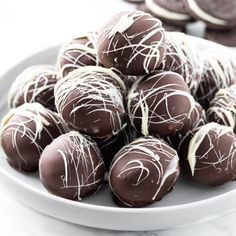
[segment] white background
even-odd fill
[[[29,0],[0,0],[0,74],[2,74],[16,63],[28,56],[47,47],[61,43],[72,35],[82,32],[92,30],[98,30],[106,19],[118,12],[125,9],[134,7],[120,0],[41,0],[37,1]],[[67,236],[81,235],[85,236],[90,235],[154,235],[163,236],[172,235],[179,236],[212,235],[216,236],[221,235],[236,235],[236,213],[231,214],[210,222],[174,230],[155,232],[147,232],[135,233],[123,232],[125,233],[107,231],[88,228],[67,223],[45,216],[23,206],[8,196],[0,182],[0,235],[3,236],[49,236],[53,235],[60,236],[69,235]]]

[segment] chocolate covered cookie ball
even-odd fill
[[[175,150],[168,146],[164,141],[151,137],[147,137],[145,138],[140,138],[125,146],[119,151],[112,162],[109,177],[109,183],[114,196],[114,200],[119,206],[126,207],[143,207],[160,200],[172,189],[179,175],[179,171],[178,156]]]
[[[197,91],[195,95],[196,100],[202,105],[204,109],[208,108],[211,100],[213,99],[217,91],[222,88],[226,88],[235,83],[236,83],[236,74],[234,69],[232,60],[226,52],[224,47],[219,47],[217,51],[209,51],[204,54],[204,70]]]
[[[37,102],[41,104],[45,107],[51,110],[55,110],[54,99],[54,87],[57,81],[57,72],[54,66],[46,65],[38,65],[36,66],[32,66],[26,69],[17,76],[15,80],[12,84],[9,91],[8,96],[8,104],[10,108],[14,108],[19,106],[25,103],[32,103]]]
[[[207,117],[210,122],[214,122],[218,123],[222,125],[229,126],[234,130],[234,133],[236,133],[236,85],[233,85],[228,88],[224,89],[220,89],[216,94],[213,100],[211,101],[209,109],[207,111]]]
[[[161,21],[144,12],[133,10],[135,11],[130,11],[122,12],[112,18],[103,26],[98,35],[97,47],[98,49],[98,57],[101,64],[108,68],[114,67],[120,71],[125,75],[144,75],[158,68],[165,55],[165,33],[162,27]]]
[[[57,137],[62,134],[66,132],[67,130],[63,123],[57,114],[45,108],[38,103],[27,103],[15,108],[10,110],[8,114],[4,117],[1,123],[1,144],[2,148],[5,153],[8,163],[17,170],[22,171],[32,172],[38,170],[38,164],[40,156],[45,147],[53,141]]]
[[[187,119],[190,117],[195,105],[194,99],[191,95],[187,86],[183,79],[178,73],[170,72],[154,72],[136,81],[129,92],[127,106],[128,113],[131,123],[136,129],[136,130],[144,135],[148,135],[150,134],[165,137],[176,134],[184,125]]]
[[[96,192],[101,185],[103,181],[105,170],[101,154],[95,142],[76,131],[71,131],[71,132],[61,135],[45,148],[41,156],[39,165],[40,177],[41,180],[46,189],[50,192],[61,197],[74,200],[80,200]]]
[[[118,133],[123,127],[126,121],[126,116],[121,89],[122,87],[125,91],[125,86],[120,77],[111,70],[96,66],[94,67],[82,67],[69,73],[66,77],[58,81],[55,88],[55,102],[58,112],[68,125],[73,129],[89,135],[94,138],[104,138]]]
[[[172,71],[177,73],[181,75],[184,79],[193,95],[195,94],[202,75],[203,70],[204,62],[198,50],[190,37],[182,33],[174,32],[166,32],[166,46],[167,44],[166,56],[161,65],[159,69],[161,70]]]
[[[186,175],[189,179],[199,183],[208,185],[215,186],[223,184],[236,178],[236,137],[231,127],[223,126],[216,123],[209,123],[189,132],[181,142],[179,149],[179,154],[182,172]]]
[[[87,66],[94,66],[98,65],[98,61],[96,49],[97,33],[95,32],[87,32],[89,33],[82,34],[76,37],[71,39],[62,46],[59,52],[58,58],[59,76],[61,79],[65,76],[70,72],[80,67]]]

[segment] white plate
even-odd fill
[[[70,201],[50,194],[44,189],[39,180],[37,174],[22,174],[9,167],[4,158],[0,158],[0,180],[10,194],[23,203],[43,213],[63,220],[77,224],[100,228],[118,230],[130,230],[134,231],[163,229],[172,228],[202,221],[219,216],[236,208],[236,182],[231,182],[219,187],[205,187],[194,184],[182,179],[177,183],[176,188],[159,202],[142,209],[125,209],[116,207],[112,201],[108,185],[96,194],[80,202]],[[1,117],[7,112],[6,99],[8,90],[11,83],[19,72],[30,65],[47,63],[51,64],[55,64],[58,47],[54,47],[38,53],[28,58],[14,67],[0,79],[1,84],[0,89],[1,98],[0,103],[0,113]],[[199,46],[203,50],[210,47],[217,49],[217,45],[201,39],[192,38]]]

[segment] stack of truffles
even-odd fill
[[[71,39],[62,46],[59,52],[56,66],[44,65],[33,66],[23,71],[15,80],[10,88],[8,101],[10,110],[1,122],[1,144],[9,164],[20,172],[33,172],[39,169],[40,179],[47,190],[53,194],[67,199],[80,200],[96,192],[105,184],[104,175],[108,172],[108,180],[114,202],[120,207],[143,207],[160,200],[172,190],[181,172],[190,180],[206,185],[215,186],[236,179],[236,95],[236,66],[223,47],[208,53],[201,52],[185,34],[172,32],[168,33],[163,29],[161,21],[146,13],[134,10],[120,13],[109,20],[98,33],[90,32]]]
[[[204,36],[205,38],[227,46],[236,47],[236,0],[209,0],[205,1],[201,0],[125,0],[133,3],[137,3],[137,9],[144,11],[151,14],[155,17],[161,19],[163,23],[163,27],[168,31],[173,31],[186,32],[187,27],[194,21],[201,21],[205,23]]]

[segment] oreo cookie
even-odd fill
[[[195,18],[201,20],[205,22],[209,28],[214,29],[221,29],[223,30],[227,28],[228,29],[233,28],[236,24],[236,1],[234,0],[229,0],[225,1],[219,0],[184,0],[186,4],[186,7],[191,15]]]
[[[175,22],[175,24],[185,25],[187,22],[192,21],[192,17],[189,14],[184,2],[184,0],[167,0],[169,1],[163,0],[145,0],[146,5],[149,10],[156,16],[162,20],[164,20],[171,23]]]

